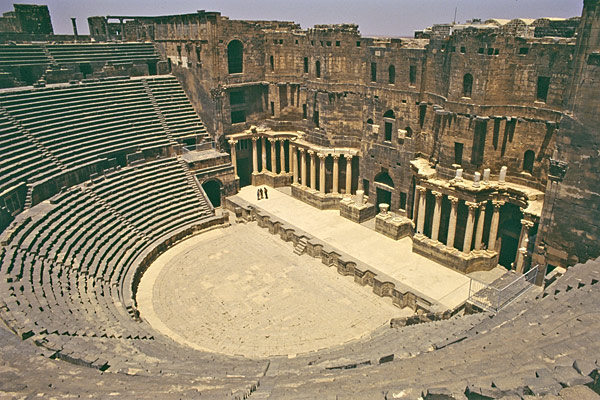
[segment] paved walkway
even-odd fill
[[[412,242],[409,237],[396,241],[365,227],[339,216],[339,210],[319,210],[280,191],[272,188],[268,189],[269,199],[258,201],[256,197],[256,187],[249,186],[242,189],[237,196],[307,232],[313,236],[352,256],[375,269],[380,271],[430,297],[449,308],[453,308],[468,298],[469,277],[412,252]]]

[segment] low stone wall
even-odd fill
[[[230,215],[225,211],[222,215],[209,218],[199,223],[170,233],[156,240],[140,253],[125,272],[125,277],[121,283],[121,294],[123,305],[132,317],[138,318],[137,303],[135,298],[140,280],[147,269],[158,257],[170,248],[188,238],[204,232],[215,227],[226,226]]]
[[[413,221],[405,217],[397,215],[388,211],[386,214],[381,213],[376,216],[375,230],[380,233],[393,239],[398,240],[404,237],[408,236],[412,237],[414,233],[414,225]]]
[[[375,217],[376,213],[376,209],[374,205],[369,203],[366,203],[362,205],[356,205],[352,198],[345,198],[340,201],[339,207],[340,211],[340,216],[350,220],[357,223],[361,223]]]
[[[292,173],[278,174],[274,174],[268,171],[267,172],[252,174],[252,185],[254,186],[267,185],[275,188],[279,187],[290,186],[292,179]]]
[[[331,193],[325,194],[297,184],[291,184],[292,192],[292,196],[320,210],[333,209],[339,209],[342,196],[341,194],[333,194]]]
[[[445,311],[443,307],[433,299],[416,292],[410,287],[378,271],[372,269],[357,259],[334,248],[296,227],[284,222],[277,220],[275,216],[257,208],[241,199],[226,199],[225,208],[235,213],[237,218],[246,221],[257,221],[258,226],[269,230],[271,234],[278,235],[283,240],[297,245],[304,238],[307,242],[305,253],[314,258],[320,258],[322,263],[330,267],[335,267],[338,273],[344,276],[352,276],[355,282],[363,286],[367,285],[372,287],[375,294],[381,297],[390,297],[393,304],[401,308],[408,307],[418,313],[440,312]]]
[[[466,274],[477,271],[488,271],[496,267],[498,262],[498,253],[486,250],[474,250],[466,254],[454,248],[450,248],[438,241],[434,241],[421,234],[413,235],[413,252],[421,255],[439,263],[445,266]]]

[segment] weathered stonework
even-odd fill
[[[397,240],[408,236],[412,237],[414,230],[414,224],[410,219],[393,213],[388,212],[385,214],[380,213],[376,215],[375,226],[375,230],[395,240]]]

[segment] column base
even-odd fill
[[[252,173],[252,185],[255,186],[265,185],[270,186],[276,188],[290,185],[292,180],[292,176],[290,173],[280,174],[275,174],[269,171],[255,173],[257,172]]]
[[[422,234],[415,234],[413,237],[413,252],[422,255],[445,266],[466,274],[477,271],[490,271],[498,265],[498,255],[495,251],[483,250],[474,250],[469,253],[464,253],[455,248],[449,247],[438,241],[434,241]]]
[[[350,220],[357,223],[361,223],[371,219],[375,217],[376,213],[376,209],[374,205],[370,203],[365,203],[361,205],[356,205],[354,199],[351,197],[344,197],[340,202],[340,216]]]
[[[376,219],[375,230],[380,233],[393,239],[398,240],[407,236],[413,236],[414,232],[414,223],[409,219],[403,216],[390,212],[384,214],[382,213],[377,214]]]
[[[329,193],[325,194],[307,187],[301,185],[297,183],[291,184],[292,192],[292,196],[312,206],[322,210],[329,209],[338,209],[340,208],[339,204],[342,196],[338,194]]]

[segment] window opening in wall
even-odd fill
[[[307,104],[304,104],[302,105],[303,109],[303,117],[301,118],[306,119],[307,119]]]
[[[357,47],[361,47],[361,42],[359,41],[357,41],[356,44]]]
[[[319,111],[315,110],[313,113],[313,121],[316,127],[319,127]]]
[[[283,44],[283,39],[280,39],[279,42],[279,44]]]
[[[314,46],[314,40],[311,40],[311,45]]]
[[[484,50],[485,50],[483,47],[478,49],[478,54],[484,54]]]
[[[548,77],[543,76],[539,76],[538,78],[537,87],[537,93],[536,98],[538,101],[545,102],[547,101],[547,97],[549,88],[550,78]]]
[[[369,118],[370,119],[367,119],[366,123],[370,125],[374,124],[373,123],[373,119]]]
[[[340,41],[336,41],[336,45],[338,48],[341,44],[341,42]]]
[[[299,41],[297,40],[295,40],[295,44],[298,45],[299,43]]]
[[[391,141],[392,139],[393,123],[395,118],[395,114],[392,110],[388,110],[384,115],[384,124],[385,136],[384,140],[387,141]]]
[[[470,73],[468,73],[464,75],[463,80],[463,97],[471,97],[472,93],[473,77]]]
[[[406,133],[406,137],[412,137],[412,134],[413,132],[411,128],[407,126],[405,129]]]
[[[460,49],[460,53],[464,54],[466,52],[466,48],[465,46],[461,46]]]
[[[494,51],[494,48],[488,48],[487,50],[487,54],[489,55],[493,55]]]
[[[234,110],[236,111],[231,111],[231,123],[233,124],[246,122],[246,118],[245,111],[243,110]]]
[[[234,91],[236,92],[231,92],[229,93],[230,105],[234,106],[235,105],[245,104],[245,96],[243,91]]]
[[[494,55],[499,55],[499,50],[500,49],[496,48],[494,50]]]
[[[275,107],[274,102],[271,101],[270,103],[271,115],[271,116],[275,116]]]
[[[372,62],[371,65],[371,82],[376,82],[377,68],[377,64]]]
[[[316,61],[315,65],[315,69],[316,77],[319,78],[321,77],[321,65],[320,61]]]
[[[388,71],[388,80],[390,84],[394,84],[395,82],[395,67],[394,65],[390,65]]]
[[[454,145],[454,164],[458,165],[462,165],[463,145],[464,147],[463,143],[455,142]]]
[[[269,59],[270,65],[271,72],[272,71],[274,71],[274,57],[272,54]]]
[[[454,53],[455,51],[456,53],[456,46],[451,46],[451,50],[450,51]]]
[[[332,44],[332,42],[331,41],[327,41],[326,44],[329,48]]]
[[[240,40],[233,40],[227,45],[228,64],[228,68],[229,74],[239,73],[243,73],[243,46]]]
[[[197,46],[196,46],[195,50],[196,52],[196,56],[197,62],[201,62],[201,48]]]
[[[306,75],[309,71],[309,61],[308,57],[304,57],[304,72]]]
[[[321,48],[322,47],[324,47],[324,41],[320,41]]]
[[[520,48],[519,49],[519,55],[525,55],[529,53],[529,48],[527,47],[522,47]]]
[[[533,171],[533,166],[534,162],[535,154],[532,150],[528,150],[524,153],[523,166],[523,171],[531,174]]]
[[[368,196],[369,194],[369,183],[370,183],[368,179],[363,179],[363,187],[364,195]]]
[[[79,69],[82,74],[83,74],[84,78],[85,78],[93,73],[93,71],[92,67],[90,63],[82,63],[80,64],[79,65]],[[27,83],[33,79],[21,79]]]
[[[414,86],[416,82],[416,77],[417,73],[416,66],[412,65],[409,68],[409,82],[411,86]]]

